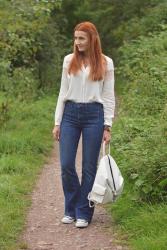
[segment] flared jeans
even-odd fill
[[[103,136],[104,126],[104,113],[103,106],[100,102],[82,103],[78,103],[71,101],[66,101],[65,104],[63,115],[60,127],[60,131],[59,148],[60,154],[61,172],[62,184],[64,193],[65,203],[64,214],[78,219],[86,219],[90,224],[94,211],[94,207],[89,207],[89,202],[87,197],[92,188],[94,181],[97,169],[97,165]],[[76,170],[75,162],[78,145],[81,134],[82,134],[82,172],[81,183],[80,183]]]

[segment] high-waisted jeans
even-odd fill
[[[89,207],[89,202],[87,197],[92,188],[94,181],[97,169],[97,165],[103,136],[104,126],[104,114],[103,105],[97,102],[87,103],[78,103],[71,101],[66,101],[63,115],[62,120],[60,127],[60,135],[59,146],[60,152],[61,172],[62,182],[65,200],[65,209],[64,214],[78,219],[86,219],[90,224],[94,211],[94,207]],[[75,162],[78,145],[81,133],[82,133],[82,173],[81,184],[76,171]]]

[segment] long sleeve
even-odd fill
[[[111,59],[108,63],[107,71],[105,76],[103,86],[102,93],[102,97],[104,109],[104,125],[107,125],[112,126],[112,119],[114,116],[115,106],[115,102],[114,85],[114,67],[113,62]]]
[[[60,125],[61,123],[62,118],[64,110],[65,103],[64,101],[64,97],[65,97],[68,90],[68,85],[67,70],[67,66],[66,57],[64,58],[63,67],[61,81],[60,91],[59,94],[56,107],[55,114],[55,125]]]

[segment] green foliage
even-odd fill
[[[21,100],[30,99],[34,98],[38,96],[38,92],[47,88],[56,87],[55,80],[60,80],[60,66],[62,63],[62,56],[64,55],[64,51],[61,47],[65,38],[59,34],[59,27],[52,18],[52,12],[61,8],[61,1],[37,1],[27,0],[25,1],[17,0],[15,1],[6,1],[1,2],[0,17],[0,29],[1,33],[0,52],[1,59],[0,60],[0,91],[4,91],[9,96],[13,95]]]
[[[4,123],[8,121],[9,117],[9,101],[7,100],[6,99],[4,95],[0,93],[0,126],[4,124]]]
[[[140,200],[159,201],[164,201],[167,197],[167,156],[166,152],[167,148],[167,139],[166,135],[167,131],[166,111],[167,89],[167,77],[166,72],[167,68],[166,45],[166,38],[167,32],[164,31],[151,37],[140,37],[139,40],[124,44],[124,46],[119,49],[120,57],[120,65],[117,71],[118,73],[124,81],[124,82],[119,83],[123,85],[121,106],[120,115],[120,124],[121,126],[118,131],[118,136],[116,136],[113,143],[119,144],[118,152],[124,152],[125,159],[123,161],[127,161],[126,167],[126,174],[134,184],[134,188],[136,192],[136,199]]]
[[[14,1],[0,1],[0,19],[2,20],[0,24],[0,34],[1,38],[0,45],[0,90],[5,98],[4,102],[0,104],[0,123],[3,124],[8,120],[8,112],[10,109],[9,100],[19,100],[20,102],[27,101],[36,100],[42,95],[50,89],[58,88],[61,76],[62,59],[66,50],[66,39],[64,35],[60,33],[61,25],[60,27],[54,15],[55,12],[60,10],[61,6],[61,1],[51,0],[53,1],[39,1],[27,0],[25,1],[18,0]]]
[[[107,209],[109,213],[111,213],[114,220],[117,224],[117,237],[125,244],[129,244],[129,249],[140,250],[166,250],[167,238],[166,239],[167,227],[167,223],[166,218],[167,208],[166,204],[160,203],[162,204],[153,204],[147,203],[139,204],[136,202],[134,202],[132,195],[133,186],[132,182],[131,185],[126,179],[125,189],[122,195],[119,200],[115,203],[111,205],[107,205]]]
[[[131,43],[125,45],[119,49],[121,58],[120,66],[117,72],[126,78],[125,85],[127,80],[130,82],[124,87],[124,91],[125,95],[132,87],[133,89],[130,94],[131,98],[127,104],[126,109],[132,108],[136,114],[143,113],[151,115],[155,115],[162,111],[166,102],[166,94],[167,88],[165,83],[167,80],[166,69],[167,71],[166,52],[166,36],[167,32],[166,31],[159,34],[149,38],[140,37],[140,39]],[[142,102],[140,101],[142,97]]]
[[[135,39],[142,35],[147,35],[151,36],[151,34],[156,32],[157,34],[162,31],[165,30],[167,30],[167,22],[166,18],[167,12],[167,3],[162,1],[160,2],[163,2],[157,5],[152,8],[148,8],[144,10],[144,14],[145,14],[142,18],[136,17],[134,17],[125,24],[127,25],[123,25],[124,30],[125,28],[124,37],[124,41],[129,41],[133,39]]]
[[[101,39],[104,53],[114,58],[116,81],[116,88],[119,95],[119,104],[118,117],[113,126],[112,147],[113,153],[125,177],[125,191],[118,203],[113,205],[113,212],[116,220],[129,235],[131,244],[135,249],[158,250],[166,250],[166,222],[162,227],[162,222],[165,217],[166,205],[162,208],[155,203],[166,201],[167,187],[167,101],[167,58],[166,54],[167,46],[167,5],[166,0],[112,0],[97,1],[79,0],[75,1],[69,0],[56,1],[42,0],[38,1],[28,0],[9,0],[0,2],[0,122],[2,134],[0,140],[0,184],[1,193],[0,198],[1,210],[0,222],[2,226],[0,244],[4,248],[7,241],[9,246],[16,238],[13,229],[18,233],[21,229],[23,222],[19,217],[27,204],[23,196],[29,192],[29,186],[35,177],[42,155],[47,155],[52,144],[48,140],[49,114],[53,113],[48,107],[48,99],[44,102],[39,100],[47,93],[59,90],[63,55],[72,51],[73,28],[78,23],[85,20],[92,21],[97,26]],[[152,220],[153,215],[157,218],[156,223]],[[151,205],[147,209],[145,201]]]
[[[117,49],[125,42],[130,41],[133,39],[138,39],[139,36],[144,35],[152,34],[154,31],[159,32],[165,29],[166,31],[167,19],[166,21],[167,9],[167,5],[166,0],[141,0],[143,1],[135,0],[130,0],[122,1],[112,0],[112,4],[110,0],[100,1],[102,0],[91,1],[87,0],[81,1],[78,0],[74,7],[74,0],[71,6],[71,11],[68,11],[67,17],[69,21],[66,32],[70,36],[73,30],[74,22],[75,17],[75,23],[87,20],[93,22],[97,26],[102,42],[104,52],[111,55],[115,60],[115,62],[119,61],[119,56],[117,53]],[[62,5],[65,10],[70,6],[71,1],[66,1],[64,0]]]
[[[38,39],[42,42],[41,47],[38,51],[37,53],[38,67],[38,72],[37,72],[40,83],[39,87],[41,90],[41,88],[46,91],[49,89],[54,88],[59,88],[60,84],[62,65],[64,55],[67,54],[68,49],[69,51],[67,37],[66,39],[65,35],[61,34],[59,29],[62,28],[58,26],[56,18],[53,16],[49,23],[48,21],[47,28],[47,30],[39,35]]]

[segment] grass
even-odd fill
[[[116,229],[118,234],[118,238],[124,238],[126,235],[126,242],[123,243],[128,244],[129,248],[135,250],[166,250],[167,242],[167,216],[166,218],[167,210],[167,206],[165,203],[157,204],[150,204],[144,203],[142,205],[132,200],[131,195],[133,188],[131,184],[127,183],[125,178],[125,187],[124,191],[122,195],[116,203],[111,205],[107,205],[107,209],[108,213],[112,216],[116,225]]]
[[[10,108],[10,118],[4,127],[0,129],[0,205],[0,250],[13,250],[18,249],[18,238],[24,227],[26,212],[31,203],[30,195],[34,186],[37,176],[40,172],[43,165],[47,160],[50,151],[53,145],[52,133],[51,133],[54,122],[55,97],[49,96],[28,104],[14,102]]]
[[[141,202],[138,190],[135,189],[134,182],[130,181],[128,173],[129,169],[140,161],[141,155],[139,150],[138,152],[139,145],[134,140],[133,148],[131,145],[133,138],[128,130],[125,130],[126,126],[130,119],[124,111],[123,109],[124,103],[121,98],[122,87],[118,85],[118,89],[117,93],[119,102],[119,106],[118,115],[115,120],[113,124],[111,146],[111,153],[119,166],[124,177],[125,181],[124,191],[121,196],[116,203],[106,205],[106,208],[109,214],[112,218],[114,222],[112,226],[117,234],[117,239],[119,239],[119,243],[122,244],[128,245],[129,249],[136,250],[166,250],[167,242],[167,215],[167,203],[163,202],[158,203],[154,202]],[[155,117],[150,117],[150,125],[144,121],[142,125],[142,119],[141,119],[135,123],[139,125],[145,129],[147,129],[147,127],[151,127],[151,118],[153,119]],[[132,156],[136,155],[135,161],[131,161]],[[149,147],[154,146],[151,143]],[[137,119],[135,116],[133,120]],[[142,146],[145,147],[144,143]],[[138,131],[135,133],[139,133]],[[148,140],[146,136],[147,142]]]

